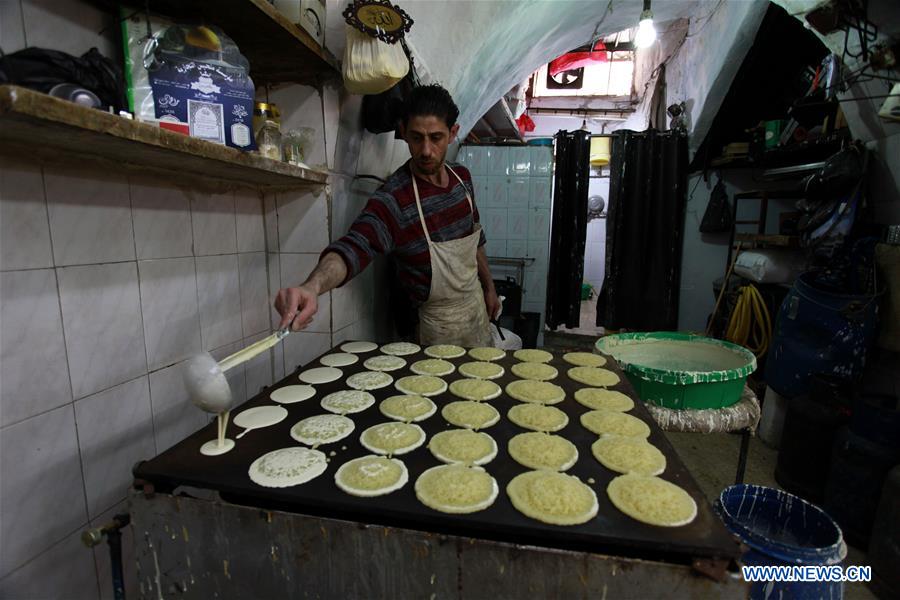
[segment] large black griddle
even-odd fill
[[[180,484],[216,490],[229,502],[375,524],[581,551],[683,562],[699,558],[734,558],[740,554],[737,544],[714,514],[703,495],[613,359],[607,356],[607,368],[618,373],[622,381],[614,388],[635,399],[635,408],[629,413],[647,422],[651,429],[650,441],[666,455],[667,467],[661,477],[682,486],[698,503],[698,517],[686,526],[671,528],[649,526],[629,518],[611,504],[604,489],[616,474],[597,463],[589,448],[597,437],[580,425],[579,416],[588,410],[574,400],[574,391],[582,386],[565,374],[571,366],[556,353],[551,363],[560,373],[553,382],[565,388],[567,399],[556,406],[569,415],[569,425],[558,433],[573,442],[579,450],[579,461],[568,471],[593,487],[599,500],[599,515],[584,525],[563,527],[544,524],[522,515],[513,507],[504,490],[513,476],[528,470],[511,459],[506,450],[509,438],[525,431],[508,420],[505,413],[518,402],[503,394],[490,402],[501,414],[500,422],[485,430],[498,442],[498,456],[484,468],[497,480],[501,492],[492,507],[469,515],[451,515],[435,511],[418,502],[412,484],[423,471],[439,464],[426,445],[399,457],[409,469],[409,482],[403,489],[377,498],[358,498],[344,493],[333,483],[334,472],[347,460],[370,454],[358,441],[360,433],[369,426],[388,421],[378,410],[379,401],[400,393],[392,386],[372,391],[377,403],[361,413],[350,415],[357,427],[349,438],[318,448],[328,454],[335,452],[325,473],[304,485],[277,489],[258,486],[249,479],[248,468],[255,459],[271,450],[297,445],[289,433],[291,426],[305,417],[325,413],[318,402],[329,393],[344,389],[346,376],[364,370],[363,360],[381,353],[377,350],[361,354],[358,363],[342,369],[345,379],[317,386],[317,394],[308,401],[284,405],[290,416],[277,425],[248,432],[229,453],[214,458],[199,454],[200,445],[217,436],[212,423],[158,456],[135,467],[134,477],[153,483],[158,491],[171,491]],[[429,437],[442,430],[453,428],[440,416],[441,407],[458,399],[448,391],[431,399],[439,406],[436,414],[419,424]],[[296,377],[303,369],[298,370],[232,411],[232,415],[251,407],[272,403],[268,393],[280,387],[301,383]],[[515,379],[509,368],[518,361],[510,353],[497,363],[507,369],[503,377],[494,381],[503,387]],[[427,357],[421,352],[406,356],[407,367],[390,373],[395,379],[412,374],[408,365]],[[449,383],[463,377],[456,372],[442,378]],[[457,366],[472,359],[467,356],[449,360]],[[229,424],[228,436],[233,438],[240,430]],[[317,359],[304,368],[320,366]]]

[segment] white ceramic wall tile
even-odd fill
[[[506,176],[510,175],[509,147],[493,146],[487,147],[486,168],[486,174],[496,176]]]
[[[144,332],[149,370],[154,370],[173,364],[201,351],[200,321],[197,297],[197,282],[194,257],[156,260],[138,262]]]
[[[308,365],[312,360],[328,351],[332,346],[331,333],[316,333],[301,331],[288,336],[283,340],[285,372],[292,373],[299,367]]]
[[[209,194],[198,192],[191,192],[191,218],[193,230],[195,256],[202,256],[235,253],[237,249],[234,193],[230,192],[219,194]]]
[[[510,175],[523,176],[527,177],[531,171],[531,148],[527,147],[513,147],[509,149]]]
[[[480,219],[487,239],[507,239],[507,210],[499,208],[487,208],[480,211]]]
[[[384,323],[378,324],[374,318],[370,316],[362,319],[345,328],[338,331],[332,336],[332,344],[335,348],[347,341],[372,341],[379,342],[388,338],[377,334],[379,327],[383,328]]]
[[[528,237],[531,240],[549,240],[550,226],[550,211],[545,209],[531,209],[529,212]]]
[[[52,409],[71,401],[72,397],[59,306],[55,271],[51,269],[0,273],[0,382],[0,417],[4,426]],[[36,372],[53,374],[45,377],[35,376]]]
[[[270,328],[269,306],[270,302],[266,269],[266,254],[262,252],[239,254],[239,265],[243,335],[247,337],[263,332],[267,332]]]
[[[125,498],[129,486],[133,479],[132,468],[137,461],[151,459],[156,454],[148,376],[143,376],[97,394],[76,401],[75,410],[89,515],[94,518]]]
[[[605,231],[606,219],[593,219],[587,223],[587,230],[586,239],[587,243],[605,241]]]
[[[552,174],[553,156],[552,151],[552,147],[542,147],[538,146],[530,148],[531,172],[531,176],[547,176]]]
[[[144,334],[142,324],[137,266],[135,262],[61,268],[57,270],[66,345],[74,397],[80,398],[129,380],[147,371]]]
[[[161,453],[192,434],[208,422],[208,415],[192,403],[183,380],[183,362],[149,373],[149,380],[154,432],[157,452]]]
[[[242,339],[243,335],[242,330],[238,259],[237,255],[231,255],[196,257],[196,262],[202,345],[204,349],[216,348]]]
[[[323,120],[327,167],[330,170],[335,169],[335,150],[339,134],[340,122],[340,86],[335,82],[323,83],[322,90]]]
[[[513,177],[509,179],[508,190],[509,208],[528,208],[530,199],[530,178],[526,177]]]
[[[309,274],[314,268],[318,261],[318,254],[280,254],[282,285],[289,285],[285,282],[291,282],[290,285],[296,285],[306,280]],[[330,292],[318,297],[318,310],[306,332],[326,333],[331,331],[331,301]]]
[[[277,382],[285,377],[284,347],[283,343],[277,345],[273,348],[272,357],[273,363],[272,365],[274,373],[274,378],[273,382]]]
[[[0,531],[3,542],[0,546],[0,579],[30,559],[36,556],[87,522],[87,515],[73,409],[70,404],[2,429],[0,437],[0,478],[3,482],[0,492]]]
[[[263,389],[273,383],[272,356],[272,351],[267,351],[250,360],[245,365],[245,371],[247,394],[248,399],[260,394]],[[262,339],[268,335],[267,333],[263,333],[250,337],[244,339],[243,343],[245,347]]]
[[[528,209],[510,209],[508,212],[508,222],[507,239],[512,240],[524,240],[528,238],[529,219],[530,215]]]
[[[10,161],[4,158],[0,163],[0,269],[7,270],[52,267],[53,263],[50,240],[50,233],[42,173],[39,167]]]
[[[352,175],[361,172],[358,167],[363,131],[360,126],[362,102],[363,96],[354,94],[344,93],[339,89],[340,107],[339,125],[335,149],[334,172]],[[345,34],[342,27],[339,34],[342,40]],[[338,81],[337,85],[343,88],[342,82]]]
[[[137,578],[135,552],[134,529],[131,524],[121,530],[122,552],[122,564],[124,580],[125,598],[138,598],[140,589]],[[102,544],[93,549],[101,600],[114,600],[111,574],[110,555],[108,545]],[[129,512],[127,502],[122,502],[91,521],[91,527],[99,527],[108,523],[118,514]],[[82,544],[81,551],[85,550]]]
[[[267,262],[269,289],[269,293],[267,298],[270,329],[277,328],[280,322],[280,317],[274,307],[274,301],[277,294],[281,287],[280,256],[279,254],[272,253],[267,255]]]
[[[506,245],[506,249],[507,253],[506,256],[514,258],[521,258],[527,256],[527,242],[524,240],[507,240]]]
[[[247,400],[246,376],[245,372],[246,366],[244,363],[230,369],[226,372],[226,376],[232,395],[232,409]],[[215,360],[220,361],[232,354],[244,348],[243,340],[220,347],[209,352]],[[234,434],[234,430],[231,430],[230,436]],[[227,427],[233,427],[230,423]]]
[[[507,209],[509,202],[508,198],[509,186],[509,178],[502,176],[489,176],[487,186],[487,204],[483,203],[482,206],[493,208],[498,208]]]
[[[269,252],[279,252],[277,218],[277,202],[275,193],[267,193],[264,198],[263,203],[266,244],[266,250]]]
[[[540,302],[544,301],[546,294],[547,276],[544,265],[535,264],[531,267],[526,269],[524,291],[525,299],[532,302]]]
[[[468,169],[469,161],[469,151],[467,146],[458,146],[455,158],[451,159],[450,157],[455,143],[449,146],[446,159],[449,162],[454,162]]]
[[[341,287],[332,290],[332,298],[333,330],[339,330],[359,320],[361,312],[370,301],[372,296],[366,293],[366,279],[371,279],[373,271],[369,269]]]
[[[0,597],[23,599],[76,598],[80,600],[98,599],[98,581],[93,554],[81,543],[81,530],[69,535],[22,567],[0,580]],[[105,543],[98,547],[106,556],[107,563],[109,559],[109,548]],[[107,570],[107,578],[104,583],[111,585]],[[47,515],[48,519],[52,519],[55,515]],[[123,552],[127,552],[125,546],[123,542]]]
[[[320,189],[317,193],[306,191],[277,193],[279,241],[281,252],[301,253],[299,252],[320,253],[329,243],[327,196]]]
[[[484,176],[488,174],[487,164],[488,156],[487,147],[481,146],[467,146],[468,151],[467,156],[467,165],[473,177],[480,176]]]
[[[549,177],[530,177],[530,191],[529,208],[542,208],[549,209],[552,205],[552,179]]]
[[[236,214],[237,246],[238,252],[258,252],[265,251],[265,236],[263,210],[263,203],[258,192],[241,190],[234,193]]]
[[[482,207],[488,207],[490,202],[489,195],[489,176],[473,176],[473,183],[475,193],[474,200],[480,211]]]
[[[529,240],[527,244],[527,256],[536,259],[536,261],[548,263],[549,253],[548,241],[542,240]]]
[[[59,266],[131,260],[135,260],[135,252],[131,206],[127,181],[123,177],[105,174],[103,178],[70,170],[47,170],[45,172],[45,187],[48,204],[55,265]]]
[[[508,256],[506,246],[508,242],[504,239],[487,238],[486,245],[486,252],[489,257],[504,257]]]
[[[133,178],[130,182],[135,240],[138,259],[154,259],[193,256],[193,237],[191,225],[190,200],[186,192],[175,187],[160,185],[146,178]]]

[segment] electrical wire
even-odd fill
[[[772,329],[771,317],[767,307],[758,289],[752,283],[739,288],[739,296],[736,304],[731,314],[725,336],[727,340],[745,347],[752,352],[759,358],[765,354],[771,341]]]

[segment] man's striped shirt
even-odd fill
[[[416,307],[427,300],[431,283],[431,269],[430,254],[416,205],[410,170],[407,163],[392,174],[370,199],[345,236],[329,245],[322,254],[333,251],[339,254],[347,265],[348,277],[342,284],[358,274],[367,267],[376,254],[393,254],[397,260],[400,282]],[[467,168],[454,164],[447,164],[464,181],[465,189],[453,175],[448,172],[449,182],[447,188],[442,188],[416,177],[424,216],[433,242],[442,242],[460,238],[473,233],[473,222],[479,222],[471,176]],[[473,201],[474,217],[467,201],[465,191],[468,191]],[[478,246],[486,242],[483,231]]]

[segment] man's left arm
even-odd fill
[[[486,308],[489,318],[492,320],[496,318],[500,310],[500,301],[497,295],[491,274],[485,249],[485,245],[482,244],[477,251],[477,262],[478,276],[483,290]]]

